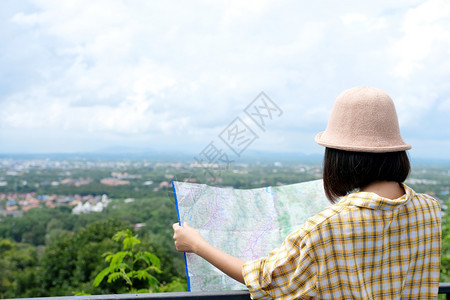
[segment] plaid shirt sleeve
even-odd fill
[[[307,247],[302,241],[303,230],[299,229],[289,235],[281,246],[273,251],[266,257],[251,261],[246,263],[243,268],[243,275],[247,286],[253,299],[284,299],[301,298],[307,296],[313,296],[317,278],[316,273],[317,265],[307,252]]]

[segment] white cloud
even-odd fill
[[[450,112],[450,98],[448,98],[444,100],[439,104],[438,109],[440,111],[445,111]]]
[[[441,62],[448,62],[448,49],[450,49],[450,20],[448,17],[450,14],[450,2],[443,0],[429,0],[418,6],[407,11],[402,23],[402,29],[403,37],[395,42],[393,46],[393,52],[398,58],[398,62],[395,68],[395,74],[406,79],[414,72],[419,72],[426,68],[428,63],[433,61],[437,58],[445,60]]]
[[[42,13],[37,13],[25,14],[21,12],[18,13],[12,17],[12,21],[18,24],[22,25],[33,26],[46,22],[47,19],[47,15]]]
[[[348,13],[343,16],[341,16],[341,18],[342,22],[346,25],[349,25],[357,23],[363,23],[367,21],[367,17],[361,14],[355,13]]]
[[[448,18],[450,7],[446,1],[421,1],[417,0],[360,2],[354,1],[339,3],[332,1],[321,2],[231,1],[216,2],[194,1],[181,3],[148,1],[73,1],[37,0],[28,9],[15,11],[1,25],[1,30],[18,32],[10,43],[0,46],[0,67],[12,76],[6,77],[0,100],[0,129],[21,132],[25,138],[37,130],[79,132],[89,137],[107,136],[116,141],[155,139],[164,147],[184,135],[187,142],[199,143],[200,148],[235,118],[262,89],[286,112],[273,126],[277,133],[285,133],[285,137],[277,137],[277,144],[284,149],[298,149],[302,143],[311,147],[313,134],[324,129],[333,101],[342,90],[357,85],[372,85],[387,90],[397,103],[401,124],[410,131],[431,114],[441,117],[435,110],[447,107],[450,77],[450,27]],[[8,142],[14,143],[10,135]]]

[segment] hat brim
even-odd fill
[[[391,146],[369,146],[371,147],[363,146],[350,145],[331,143],[326,141],[322,138],[323,132],[319,132],[315,137],[316,143],[325,147],[330,148],[347,151],[360,152],[368,152],[379,153],[394,152],[410,150],[413,147],[409,144],[404,143],[400,144]]]

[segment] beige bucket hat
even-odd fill
[[[411,149],[411,145],[405,143],[401,136],[396,112],[394,104],[391,98],[384,91],[372,87],[363,86],[352,88],[344,91],[338,96],[332,109],[328,124],[325,131],[316,135],[315,140],[318,144],[326,147],[348,151],[363,152],[393,152]]]

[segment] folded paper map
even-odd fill
[[[324,194],[322,179],[295,184],[251,189],[239,189],[215,187],[207,185],[173,181],[173,186],[178,216],[180,224],[186,222],[192,227],[198,230],[205,240],[225,252],[246,261],[265,256],[273,249],[279,247],[287,235],[298,228],[310,217],[321,211],[330,204]],[[230,278],[213,266],[195,254],[186,252],[185,256],[188,287],[189,291],[204,291],[245,289],[245,286]]]

